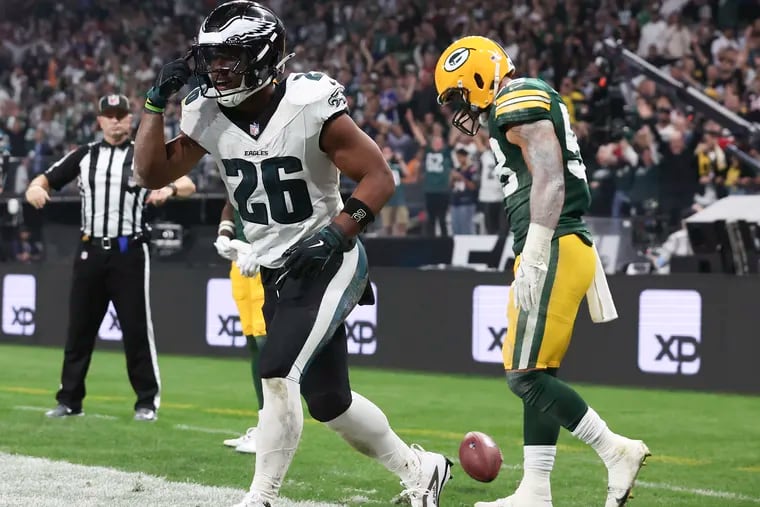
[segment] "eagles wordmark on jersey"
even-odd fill
[[[258,121],[247,128],[238,124],[229,117],[214,98],[203,97],[199,89],[193,90],[183,99],[181,130],[198,143],[214,158],[226,187],[231,202],[243,219],[245,236],[255,251],[262,267],[277,268],[283,263],[282,254],[290,246],[326,225],[341,211],[343,205],[339,191],[339,175],[337,167],[320,148],[320,134],[326,121],[348,110],[341,84],[323,73],[311,72],[291,75],[278,85],[273,101],[277,106],[266,124]]]
[[[571,128],[567,108],[558,93],[542,80],[533,78],[512,79],[496,96],[489,118],[490,144],[497,161],[497,168],[503,188],[506,206],[512,230],[515,236],[514,251],[518,255],[522,250],[530,222],[530,196],[532,184],[532,177],[525,161],[520,147],[508,142],[503,130],[510,125],[541,120],[551,120],[562,150],[565,182],[565,200],[555,232],[555,237],[576,233],[590,245],[593,240],[581,217],[590,207],[590,196],[585,169],[577,139]]]

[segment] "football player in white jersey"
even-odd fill
[[[191,71],[185,58],[166,64],[149,93],[136,138],[135,171],[144,186],[156,189],[187,173],[207,152],[216,160],[231,201],[240,214],[251,250],[239,253],[237,262],[244,275],[251,276],[259,270],[265,290],[264,313],[269,341],[260,358],[265,408],[259,416],[255,472],[250,490],[240,505],[272,506],[299,442],[303,423],[300,395],[304,396],[311,416],[327,425],[359,451],[380,461],[388,470],[398,475],[413,506],[437,506],[440,493],[450,476],[450,463],[445,456],[407,445],[393,432],[382,410],[349,388],[345,318],[357,303],[371,303],[366,255],[357,235],[371,222],[394,191],[393,177],[378,146],[349,118],[342,86],[322,73],[296,74],[277,82],[288,56],[285,52],[285,29],[280,19],[269,9],[249,0],[236,0],[217,7],[204,21],[191,54],[195,63],[194,73],[208,84],[189,92],[182,104],[181,135],[165,144],[162,112],[169,98],[188,81]],[[339,192],[339,170],[359,183],[344,207]]]

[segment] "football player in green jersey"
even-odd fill
[[[452,43],[442,54],[436,66],[435,80],[440,102],[454,108],[453,125],[466,134],[475,135],[481,125],[487,125],[505,197],[505,205],[514,235],[515,271],[507,312],[508,331],[503,348],[504,363],[509,387],[522,400],[524,411],[524,476],[514,495],[491,502],[478,502],[475,507],[546,507],[552,505],[550,474],[553,468],[559,429],[564,427],[598,453],[608,469],[608,491],[605,507],[625,506],[637,475],[650,451],[644,443],[613,433],[595,411],[570,387],[555,376],[567,350],[580,303],[592,284],[597,273],[597,254],[582,217],[591,204],[584,166],[575,136],[570,126],[568,111],[559,94],[542,80],[530,78],[514,78],[514,64],[500,45],[484,37],[470,36]]]

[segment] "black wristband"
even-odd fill
[[[374,214],[368,206],[360,200],[351,196],[346,202],[342,211],[343,213],[347,213],[351,218],[353,220],[359,224],[361,229],[363,230],[376,219],[375,218]]]

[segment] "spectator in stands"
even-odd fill
[[[729,195],[742,195],[757,192],[756,187],[760,180],[752,169],[745,165],[740,163],[738,157],[730,155],[728,168],[726,172],[725,186]]]
[[[637,51],[638,55],[644,58],[656,57],[661,54],[667,28],[667,24],[661,17],[658,3],[654,3],[648,17],[650,18],[642,24],[640,37]]]
[[[406,236],[409,223],[409,211],[406,203],[405,190],[406,185],[411,182],[409,178],[408,170],[402,154],[393,152],[390,146],[385,146],[382,150],[385,158],[388,163],[390,168],[393,173],[394,181],[396,185],[394,194],[387,202],[381,211],[381,221],[384,234],[388,236]]]
[[[668,16],[667,25],[663,37],[663,56],[667,59],[672,61],[677,59],[681,59],[691,53],[691,41],[692,37],[689,29],[683,25],[681,17],[678,12],[673,12]]]
[[[655,211],[658,203],[659,195],[657,165],[655,161],[655,143],[648,127],[642,127],[634,137],[633,144],[639,156],[637,165],[635,169],[630,194],[631,215],[642,216]]]
[[[693,210],[684,210],[681,215],[681,225],[679,229],[669,235],[666,241],[659,247],[648,249],[646,253],[647,258],[652,262],[657,274],[670,274],[670,260],[676,256],[686,256],[693,255],[693,251],[690,242],[686,225],[686,219],[694,213]]]
[[[611,144],[608,162],[609,168],[613,173],[614,185],[615,190],[613,196],[611,214],[612,218],[621,218],[629,215],[631,199],[630,194],[634,182],[635,170],[638,164],[638,155],[634,149],[624,137]]]
[[[692,206],[699,185],[698,174],[695,165],[694,153],[695,146],[693,141],[688,144],[682,132],[676,131],[670,138],[668,142],[658,141],[658,145],[662,151],[661,155],[659,184],[661,209],[668,215],[670,226],[677,226],[681,213]],[[654,130],[655,137],[658,135]]]
[[[721,134],[719,125],[711,120],[705,123],[703,136],[701,141],[694,150],[699,178],[700,190],[695,197],[695,203],[703,208],[726,196],[727,192],[725,184],[728,167],[728,162],[725,153],[718,143],[718,139]]]
[[[474,138],[477,145],[477,151],[479,155],[480,171],[478,198],[480,212],[483,214],[483,223],[486,234],[499,234],[506,233],[506,214],[504,204],[504,195],[498,171],[497,162],[493,152],[488,144],[488,133],[482,128]]]
[[[12,246],[13,256],[17,262],[26,263],[30,263],[41,259],[41,245],[32,242],[31,233],[27,228],[23,227],[18,229],[18,235]]]
[[[670,71],[671,76],[699,88],[732,111],[753,121],[760,121],[760,22],[750,2],[721,2],[710,0],[615,1],[603,3],[518,0],[505,10],[497,0],[484,0],[452,17],[448,0],[391,1],[380,4],[347,0],[323,3],[278,1],[290,30],[288,46],[296,52],[290,71],[323,69],[344,83],[352,117],[370,136],[402,153],[409,163],[419,148],[406,116],[407,109],[428,138],[435,123],[450,124],[437,107],[431,72],[440,50],[456,37],[475,32],[500,40],[523,73],[542,77],[560,91],[589,166],[589,181],[606,199],[595,203],[594,213],[611,214],[615,184],[596,171],[595,153],[609,140],[600,135],[612,115],[593,94],[600,80],[623,76],[620,68],[606,72],[596,59],[599,39],[609,35],[621,40],[626,48],[650,59],[650,63]],[[96,113],[92,107],[101,92],[126,94],[134,104],[164,62],[180,56],[176,48],[187,47],[196,34],[198,17],[220,1],[129,2],[103,1],[79,3],[77,8],[45,11],[20,5],[0,22],[0,136],[9,138],[13,167],[33,150],[39,155],[30,169],[30,177],[68,151],[68,145],[84,144],[96,137]],[[635,94],[654,112],[662,140],[667,143],[675,129],[689,142],[690,123],[678,128],[674,123],[687,115],[681,103],[658,97],[667,91],[648,79],[641,80]],[[724,184],[729,192],[756,192],[755,173],[740,162],[732,173],[741,175]],[[200,162],[193,173],[201,191],[219,191],[219,179],[214,165]],[[424,208],[421,195],[425,177],[405,188],[410,209]],[[176,102],[167,106],[167,137],[177,133]],[[448,151],[461,147],[446,126],[440,134]],[[487,145],[470,152],[476,162],[487,150]],[[174,22],[154,26],[149,20],[173,17]],[[655,142],[651,154],[654,160],[664,148]],[[632,118],[618,118],[636,131]],[[739,148],[749,149],[738,139]],[[488,180],[481,178],[484,191]],[[697,175],[697,161],[691,167]]]
[[[419,157],[421,157],[423,186],[427,215],[425,227],[427,236],[436,236],[436,225],[440,236],[448,236],[447,221],[446,221],[449,205],[451,191],[450,187],[453,162],[451,152],[440,134],[433,133],[426,137],[421,128],[415,121],[410,110],[408,110],[407,119],[411,128],[420,147]]]
[[[589,159],[589,187],[591,194],[591,211],[593,215],[600,216],[609,216],[611,213],[612,201],[615,193],[614,176],[614,171],[610,169],[615,163],[617,159],[613,153],[613,148],[612,144],[605,144],[598,147],[593,167]]]
[[[475,214],[479,184],[479,170],[470,158],[470,154],[465,148],[459,148],[456,152],[457,167],[451,173],[451,218],[452,232],[455,236],[459,234],[466,235],[475,234],[474,218]]]

